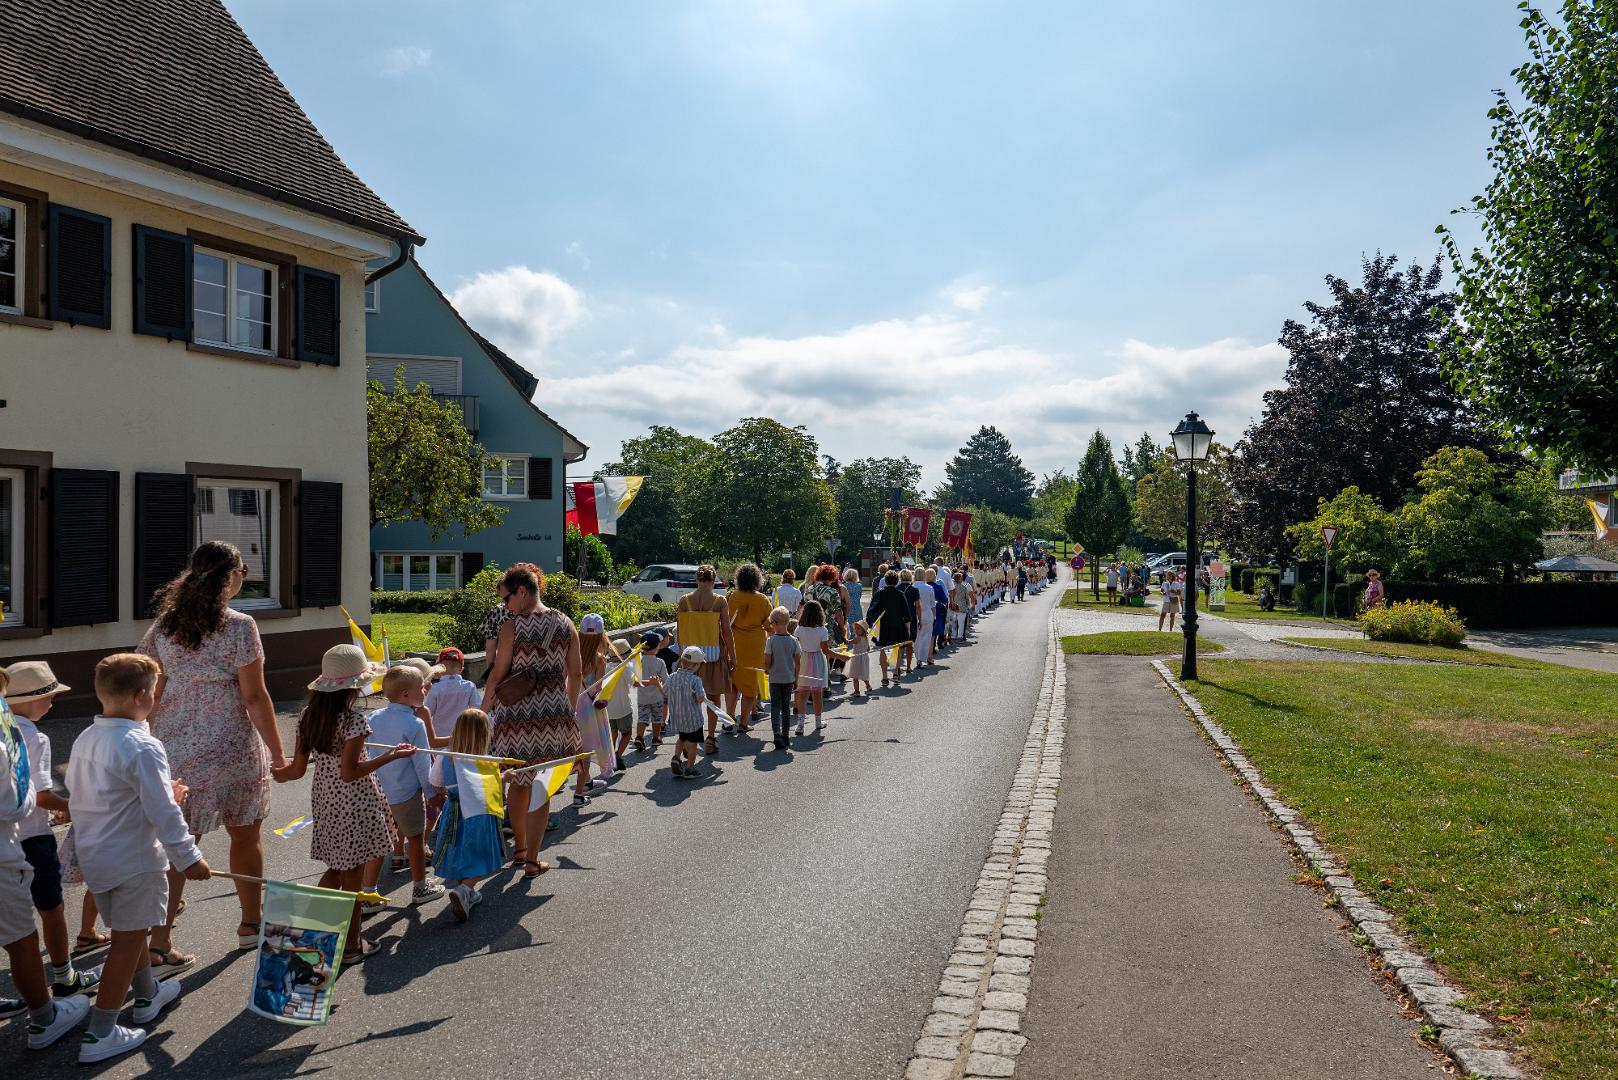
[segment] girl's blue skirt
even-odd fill
[[[463,819],[458,798],[452,794],[446,801],[435,831],[433,867],[442,878],[452,881],[485,877],[501,869],[505,862],[505,852],[499,819],[491,815],[483,814]]]

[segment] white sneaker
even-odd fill
[[[148,1033],[145,1029],[114,1025],[110,1035],[103,1037],[97,1037],[86,1031],[82,1037],[78,1058],[79,1064],[94,1064],[130,1052],[144,1043]]]
[[[181,986],[178,980],[168,980],[158,984],[158,991],[151,999],[135,997],[132,1018],[138,1024],[148,1024],[155,1020],[161,1011],[178,999],[181,993]]]
[[[480,890],[473,889],[469,889],[471,896],[471,906],[475,907],[483,902],[484,897]]]
[[[410,902],[412,906],[424,904],[444,897],[446,891],[444,886],[436,882],[424,880],[413,885]]]
[[[471,908],[475,902],[472,898],[472,890],[464,885],[456,885],[448,891],[448,902],[454,916],[459,923],[467,921]]]
[[[795,734],[800,737],[804,735],[805,731],[804,725],[801,723],[795,726]]]
[[[813,729],[815,734],[819,734],[823,731],[824,725],[823,723],[819,723],[817,722]]]
[[[57,1041],[66,1033],[85,1019],[91,1006],[91,1000],[83,994],[54,1000],[55,1014],[51,1023],[47,1025],[29,1024],[27,1041],[29,1049],[38,1050],[45,1049]]]

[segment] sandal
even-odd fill
[[[708,737],[705,741],[704,749],[707,754],[714,755],[718,754],[718,745],[714,738]]]
[[[514,867],[524,864],[526,861],[527,848],[518,848],[513,850],[511,865]]]
[[[111,939],[110,935],[102,934],[97,931],[90,934],[81,934],[76,936],[76,943],[71,955],[75,957],[110,945]]]
[[[524,860],[524,878],[529,879],[536,878],[551,869],[551,864],[541,860]]]
[[[180,973],[192,967],[196,961],[196,955],[181,953],[171,945],[165,952],[156,948],[148,948],[151,972],[154,979],[163,979]]]
[[[237,935],[238,941],[238,949],[243,950],[257,949],[260,933],[260,922],[244,922],[239,924]],[[250,931],[243,931],[247,927],[251,927]]]
[[[345,950],[342,960],[343,966],[349,966],[360,962],[374,954],[380,949],[377,943],[360,939],[359,948],[353,951]]]

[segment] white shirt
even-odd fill
[[[930,629],[933,621],[933,615],[936,604],[936,596],[930,583],[923,581],[916,583],[917,592],[919,601],[921,621]]]
[[[40,792],[52,791],[52,762],[50,744],[47,737],[41,733],[33,721],[20,716],[15,716],[27,751],[30,770],[30,786],[35,802],[35,810],[29,818],[19,823],[18,830],[19,840],[52,834],[49,810],[38,806],[37,798]]]
[[[795,616],[802,601],[802,591],[794,585],[788,584],[781,584],[775,591],[775,599],[777,605],[785,608],[791,615]]]
[[[20,870],[28,865],[20,847],[17,827],[35,811],[32,786],[25,771],[22,776],[18,775],[26,752],[20,730],[9,708],[0,699],[0,869],[11,871]]]
[[[182,871],[202,858],[173,795],[172,782],[164,748],[142,722],[98,716],[73,744],[66,775],[75,829],[78,859],[88,890],[105,892],[140,874],[173,867]]]
[[[482,695],[474,683],[460,675],[445,674],[430,687],[424,703],[432,715],[433,734],[440,737],[451,736],[456,721],[464,710],[480,708]]]

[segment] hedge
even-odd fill
[[[455,590],[419,591],[396,591],[372,591],[371,596],[371,609],[373,613],[439,613]]]
[[[1520,628],[1562,626],[1618,626],[1618,582],[1538,582],[1509,585],[1477,583],[1425,583],[1396,581],[1385,582],[1388,599],[1426,601],[1454,608],[1471,628]]]

